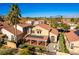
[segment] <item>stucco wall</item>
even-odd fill
[[[48,36],[48,30],[46,30],[38,26],[34,27],[32,30],[36,33],[32,33],[32,35],[44,36]],[[36,29],[41,29],[42,32],[39,34],[37,33]]]
[[[23,32],[23,28],[21,26],[17,25],[17,29],[21,31],[22,32]]]
[[[8,31],[3,28],[2,30],[1,28],[2,33],[7,35],[8,36],[8,40],[12,40],[11,39],[12,34],[14,36],[11,32]]]
[[[74,44],[74,46],[78,46],[79,48],[79,41],[73,41],[75,42],[70,42]]]
[[[54,36],[55,39],[54,42],[57,42],[57,35],[56,35],[52,33],[50,33],[50,39],[52,35],[53,36]]]
[[[35,33],[32,33],[32,35],[44,36],[48,36],[49,34],[49,30],[47,30],[41,27],[37,26],[32,29]],[[52,35],[53,37],[54,35],[55,41],[53,42],[57,42],[57,35],[56,35],[52,33],[50,33],[50,39]],[[42,32],[39,34],[37,33],[36,29],[40,29]]]
[[[75,41],[71,42],[68,41],[66,35],[65,37],[67,49],[69,50],[69,52],[74,54],[75,52],[75,54],[79,54],[79,41]],[[71,49],[71,44],[73,44],[73,49]]]

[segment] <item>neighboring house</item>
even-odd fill
[[[76,31],[71,31],[67,33],[65,33],[66,44],[69,49],[72,49],[79,48],[79,36],[76,34],[79,33],[79,30],[78,33],[76,29]]]
[[[48,24],[48,22],[44,20],[28,20],[26,23],[34,25],[43,24]]]
[[[21,31],[17,29],[16,30],[16,35],[15,32],[15,28],[11,25],[6,22],[3,22],[2,25],[3,25],[1,31],[3,34],[7,35],[8,39],[8,40],[12,40],[16,39],[17,36],[17,39],[22,39],[22,38],[24,35],[25,34]]]
[[[57,29],[53,28],[48,25],[44,24],[40,24],[38,25],[37,25],[34,27],[32,29],[31,35],[25,37],[27,38],[25,38],[27,42],[28,40],[30,44],[38,45],[42,45],[46,46],[48,43],[47,42],[49,38],[51,42],[57,42],[57,39],[58,33]]]
[[[77,24],[73,23],[71,23],[69,24],[70,28],[71,30],[72,28],[72,30],[76,28]]]
[[[26,34],[29,33],[31,33],[31,25],[26,23],[20,23],[18,24],[17,25],[17,30],[21,31],[22,32],[26,32]],[[15,29],[15,26],[14,27]]]
[[[5,27],[1,29],[1,32],[6,35],[8,36],[8,40],[12,40],[16,39],[17,36],[18,40],[19,38],[20,40],[23,33],[21,31],[17,30],[16,29],[17,34],[15,34],[15,28],[11,26],[9,27]]]
[[[68,19],[65,20],[65,18],[62,22],[65,24],[69,25],[70,26],[70,30],[71,28],[72,30],[76,28],[77,24],[76,24],[73,22],[72,22]]]

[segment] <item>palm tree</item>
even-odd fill
[[[15,25],[15,31],[14,29],[15,35],[17,34],[16,28],[17,30],[17,24],[19,21],[18,20],[20,19],[21,15],[20,10],[17,4],[12,4],[10,11],[8,15],[8,19],[9,19],[11,25]],[[16,37],[15,39],[16,41],[17,42],[16,38],[17,40],[17,37]]]
[[[63,21],[63,16],[60,16],[61,22]]]

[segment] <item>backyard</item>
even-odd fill
[[[42,55],[45,51],[46,53],[46,51],[45,47],[41,47],[37,46],[29,45],[25,43],[24,44],[20,44],[18,48],[11,48],[4,45],[0,47],[0,55],[39,55],[37,54]]]

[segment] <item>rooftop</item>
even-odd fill
[[[19,23],[18,25],[22,27],[27,27],[31,25],[32,24],[24,23]]]
[[[34,35],[30,35],[28,36],[24,39],[30,40],[34,40],[43,41],[48,40],[48,37],[46,36],[38,36]]]
[[[4,26],[4,29],[10,32],[15,35],[17,35],[22,34],[22,32],[18,30],[16,30],[16,33],[18,34],[15,34],[15,29],[12,25],[12,27],[7,27],[5,28]]]
[[[15,31],[15,28],[11,25],[10,25],[6,22],[1,23],[3,24],[3,28],[8,31],[15,35],[17,35],[21,34],[22,32],[18,30],[16,30],[17,34],[15,34],[14,29]]]
[[[51,29],[51,33],[56,34],[54,35],[58,35],[58,30],[55,28],[53,28],[46,24],[40,24],[36,26],[39,26],[50,31]]]
[[[65,33],[65,34],[69,42],[78,41],[79,41],[79,36],[73,31],[69,31],[71,32]]]

